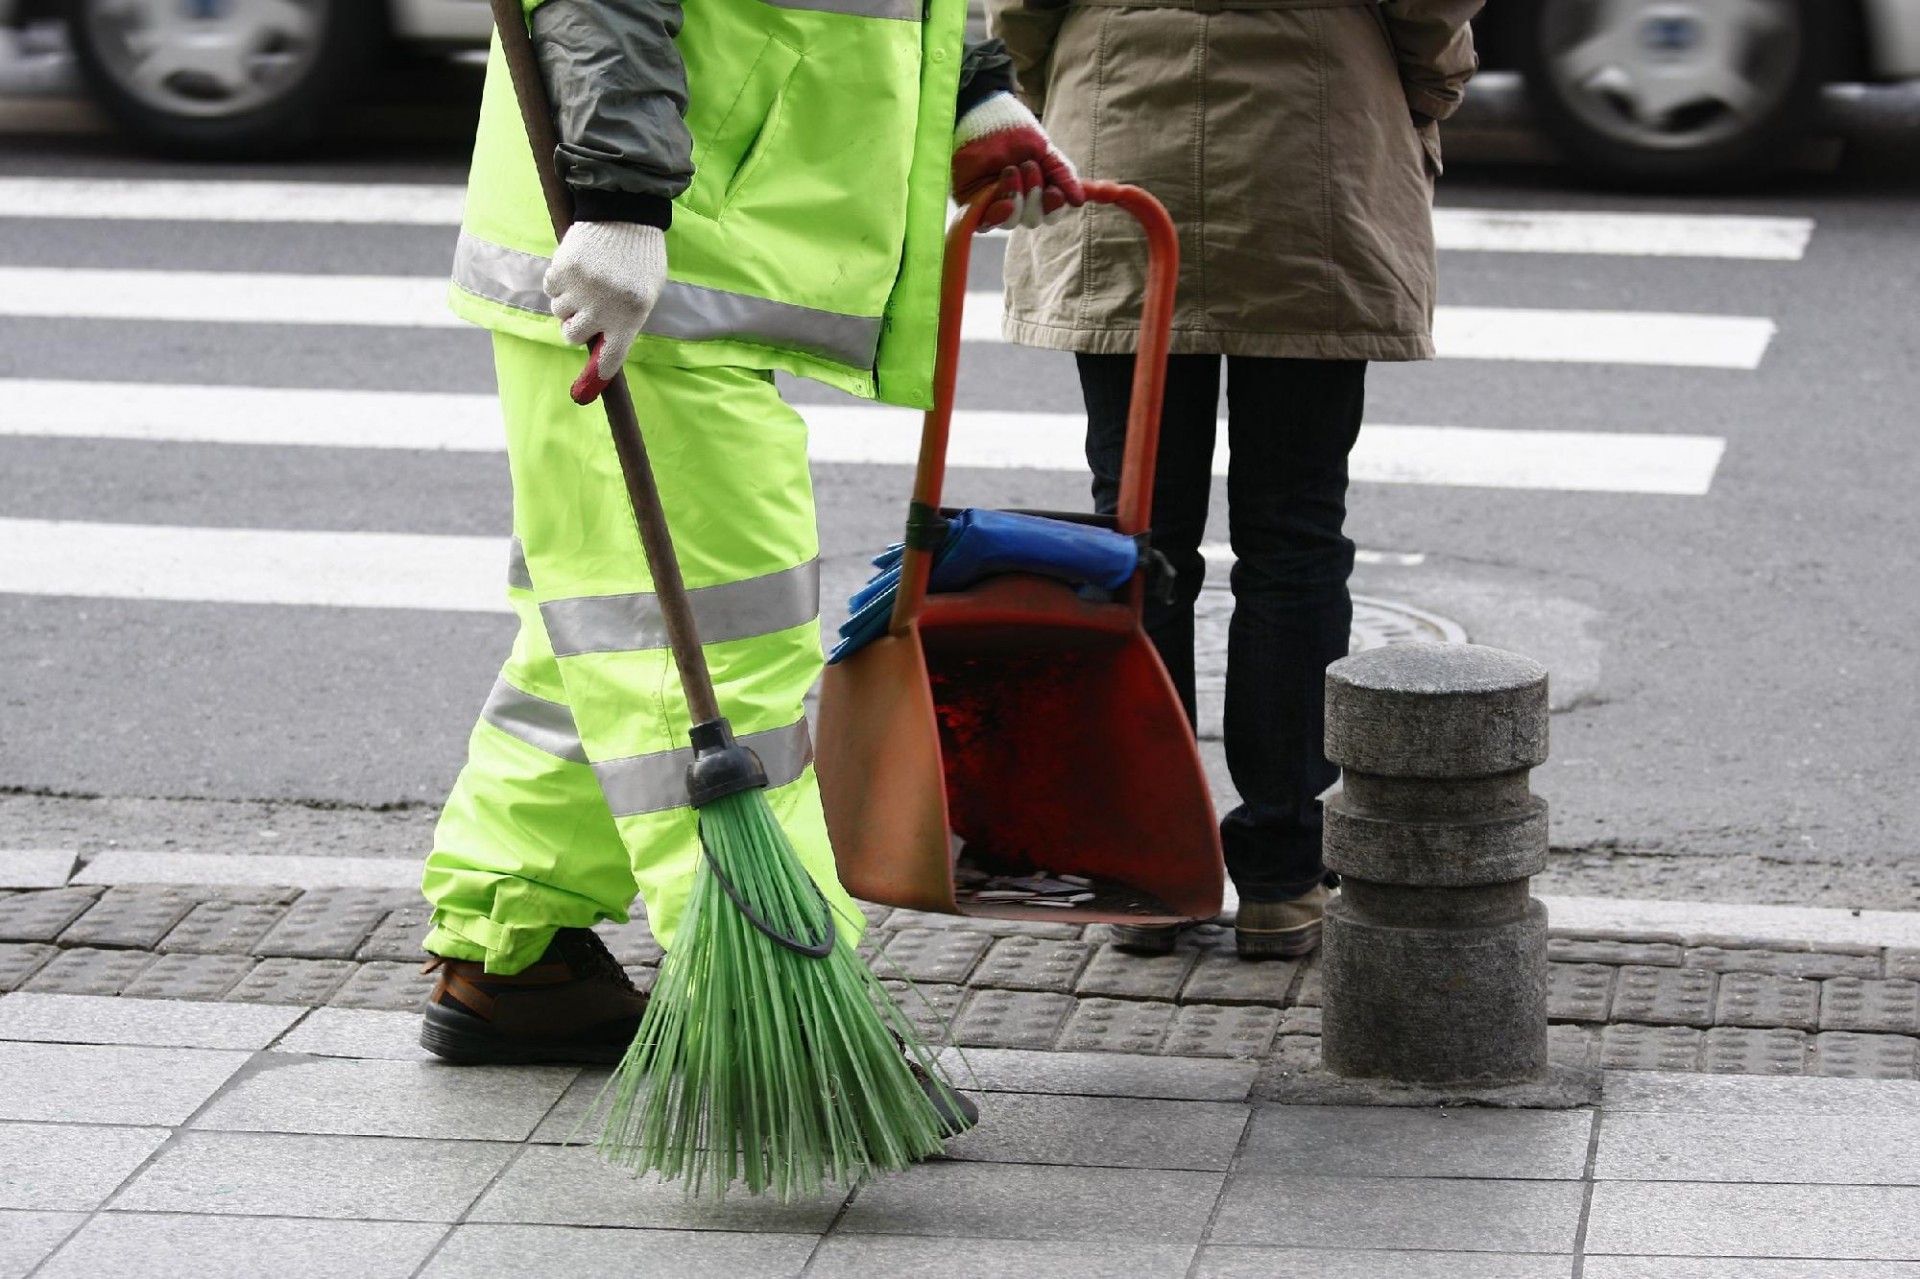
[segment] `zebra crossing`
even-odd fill
[[[216,528],[19,517],[0,484],[0,594],[449,611],[497,611],[503,538],[404,533]],[[240,449],[266,446],[488,454],[502,449],[495,404],[485,393],[60,380],[0,376],[0,438],[134,441]],[[0,265],[0,318],[249,325],[277,334],[319,324],[380,332],[459,326],[445,307],[445,276],[104,268],[35,260]],[[1710,494],[1729,443],[1722,436],[1628,430],[1496,429],[1464,423],[1370,423],[1352,460],[1356,482],[1697,498]],[[257,223],[298,235],[302,226],[455,227],[462,196],[457,185],[0,177],[0,244],[12,220]],[[1435,333],[1443,359],[1614,367],[1623,378],[1639,367],[1738,376],[1761,369],[1780,331],[1767,316],[1443,305]],[[1440,209],[1435,225],[1443,252],[1734,260],[1777,271],[1803,260],[1816,229],[1809,219],[1683,214]],[[1017,412],[969,402],[956,414],[951,465],[993,471],[1079,471],[1084,467],[1077,414]],[[917,414],[879,406],[840,402],[805,406],[816,461],[844,465],[911,466],[917,447]],[[999,298],[971,295],[963,338],[983,349],[999,344]]]

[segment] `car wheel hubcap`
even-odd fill
[[[172,115],[213,118],[242,114],[274,100],[300,81],[317,55],[328,0],[100,0],[88,8],[87,22],[106,71],[137,100]]]

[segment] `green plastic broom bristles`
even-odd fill
[[[828,1182],[850,1185],[938,1153],[943,1137],[942,1120],[909,1065],[909,1057],[946,1086],[930,1051],[854,949],[846,928],[829,956],[811,959],[776,943],[749,923],[703,857],[675,945],[663,962],[636,1037],[616,1072],[601,1150],[614,1163],[684,1182],[687,1192],[723,1195],[734,1186],[786,1200],[819,1194]],[[802,942],[822,939],[827,908],[758,789],[718,799],[700,809],[700,834],[709,855],[746,904],[774,930]]]

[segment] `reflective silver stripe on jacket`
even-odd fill
[[[643,331],[656,336],[693,341],[728,339],[801,351],[864,370],[874,367],[883,319],[827,311],[669,280]],[[540,285],[550,260],[495,244],[462,231],[456,250],[452,280],[458,287],[481,298],[542,316],[550,316],[549,299]]]
[[[483,708],[481,718],[502,731],[546,753],[571,762],[585,764],[587,758],[569,706],[531,695],[499,677]]]
[[[615,817],[638,815],[684,807],[688,804],[686,770],[694,756],[690,748],[609,760],[592,765]],[[804,719],[783,728],[740,736],[739,741],[759,755],[767,773],[770,787],[780,787],[798,780],[813,760],[813,748],[807,723]]]
[[[833,13],[869,18],[920,21],[924,15],[923,0],[763,0],[775,7]]]
[[[510,588],[531,591],[533,587],[525,555],[524,545],[518,537],[512,537],[509,543],[508,584]]]
[[[689,592],[703,645],[771,634],[812,622],[818,617],[819,565],[817,559],[788,570],[728,584],[694,589]],[[648,592],[607,596],[578,597],[541,603],[540,610],[555,656],[667,648],[668,638],[657,595]]]

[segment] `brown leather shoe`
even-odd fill
[[[455,1064],[618,1063],[634,1037],[647,1002],[600,939],[590,928],[560,929],[538,961],[517,975],[486,974],[481,963],[433,956],[423,969],[438,974],[424,1016],[419,1043],[429,1051]]]

